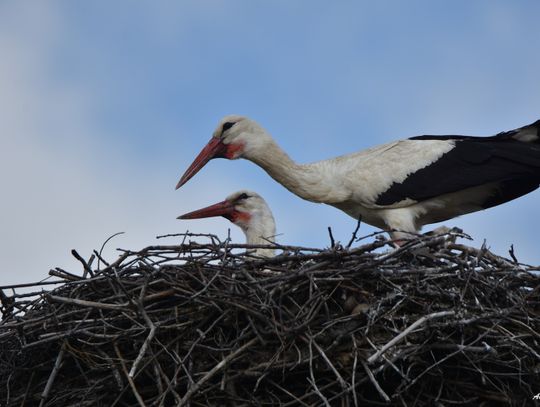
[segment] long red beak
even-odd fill
[[[183,175],[180,180],[176,185],[176,189],[178,189],[183,185],[197,173],[207,162],[213,158],[222,157],[226,150],[226,145],[222,143],[220,139],[212,137],[211,139],[198,155],[190,166]]]
[[[220,202],[204,208],[191,212],[182,215],[176,218],[179,219],[195,219],[202,218],[220,216],[230,219],[235,209],[233,204],[227,200]]]

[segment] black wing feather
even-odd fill
[[[435,162],[411,174],[401,183],[395,183],[387,190],[378,197],[376,204],[381,205],[392,205],[407,198],[417,201],[421,201],[468,188],[491,183],[500,183],[500,189],[497,197],[491,197],[492,201],[478,204],[492,206],[516,198],[537,188],[540,182],[540,142],[538,136],[540,125],[540,120],[530,125],[514,130],[497,134],[491,137],[478,137],[453,135],[445,136],[421,136],[412,138],[412,140],[455,140],[455,147],[441,157]],[[525,132],[537,137],[529,137],[530,142],[518,141]]]

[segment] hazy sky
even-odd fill
[[[347,241],[356,221],[336,209],[303,201],[285,190],[254,165],[246,161],[213,160],[180,191],[173,190],[176,182],[208,139],[221,116],[232,113],[250,116],[264,126],[296,161],[309,162],[354,151],[385,142],[421,134],[460,134],[489,135],[540,119],[540,3],[536,1],[298,1],[209,0],[137,2],[129,1],[58,2],[6,1],[0,2],[0,172],[1,284],[32,281],[45,277],[51,267],[59,266],[78,273],[82,269],[69,253],[74,247],[86,258],[115,232],[127,232],[109,242],[104,256],[114,260],[117,247],[136,249],[156,243],[155,235],[189,231],[214,233],[224,238],[230,225],[226,220],[178,221],[175,216],[221,200],[230,193],[243,188],[256,190],[268,200],[277,222],[280,243],[326,247],[329,241],[326,228],[331,225],[337,240]],[[512,242],[521,261],[539,264],[538,242],[540,191],[505,205],[444,223],[448,226],[459,226],[474,237],[476,246],[485,238],[494,251],[505,256]],[[242,241],[242,233],[232,226],[232,239]],[[361,234],[368,234],[375,229],[363,224]],[[175,244],[176,238],[159,242]]]

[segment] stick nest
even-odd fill
[[[206,235],[204,244],[193,242],[193,235],[180,236],[181,245],[151,246],[137,252],[125,251],[110,265],[96,253],[87,261],[74,252],[84,267],[79,276],[60,269],[50,270],[58,284],[36,282],[33,293],[21,294],[16,286],[2,286],[2,321],[0,325],[0,406],[374,406],[529,405],[540,390],[540,279],[532,267],[494,255],[484,247],[478,250],[454,242],[461,233],[452,231],[442,236],[423,237],[395,250],[380,250],[388,243],[379,239],[355,248],[335,246],[325,250],[279,246],[280,255],[270,259],[256,259],[242,248]]]

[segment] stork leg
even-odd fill
[[[391,236],[392,244],[397,248],[398,248],[404,245],[409,241],[417,237],[416,235],[411,233],[400,231],[399,231],[394,230],[389,232],[390,238]]]

